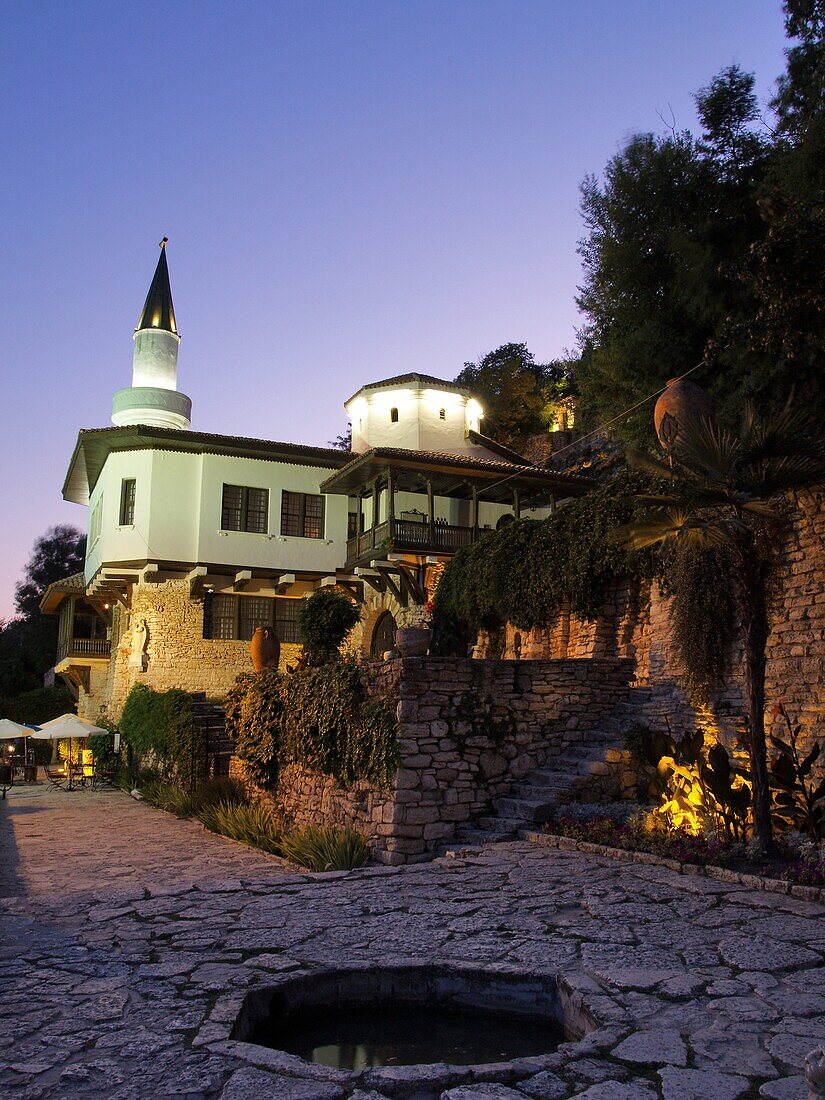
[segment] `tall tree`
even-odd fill
[[[6,623],[0,623],[0,696],[14,696],[42,685],[43,674],[54,664],[57,642],[57,619],[40,615],[39,604],[47,585],[83,570],[87,537],[73,527],[58,524],[35,541],[32,554],[25,568],[24,577],[16,586],[15,603],[19,616]]]
[[[479,398],[485,410],[484,433],[509,446],[517,448],[530,435],[546,430],[549,404],[553,398],[569,391],[572,384],[568,365],[561,362],[538,364],[525,343],[508,343],[486,354],[476,363],[467,362],[454,380],[458,384],[470,388]]]
[[[732,65],[695,95],[703,132],[697,138],[688,131],[637,135],[608,163],[602,182],[591,176],[582,184],[582,212],[587,233],[580,244],[585,276],[577,301],[585,316],[582,363],[579,372],[583,409],[592,421],[610,420],[656,391],[668,380],[708,361],[701,380],[716,397],[721,411],[740,408],[743,394],[760,367],[758,353],[748,344],[730,340],[730,321],[746,316],[753,305],[737,271],[763,231],[756,203],[757,190],[766,172],[767,144],[752,126],[759,114],[751,75]],[[617,424],[618,431],[636,442],[651,438],[647,410],[642,408]]]

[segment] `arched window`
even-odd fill
[[[374,658],[381,658],[385,652],[394,648],[394,636],[397,625],[390,611],[384,611],[377,620],[372,635],[370,647],[370,655]]]
[[[392,407],[390,410],[390,418],[392,423],[397,423],[399,419],[398,407]]]
[[[446,419],[446,411],[443,407],[439,411],[439,417],[442,421]]]
[[[496,525],[496,530],[499,530],[510,523],[514,522],[514,516],[510,514],[503,514],[499,519]]]

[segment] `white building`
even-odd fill
[[[362,624],[357,644],[364,654],[378,655],[391,645],[395,623],[419,616],[437,566],[484,531],[521,514],[543,516],[561,499],[584,492],[589,483],[539,468],[482,434],[483,408],[468,390],[425,374],[402,375],[362,386],[344,405],[352,424],[352,451],[190,431],[192,403],[177,387],[178,334],[171,294],[164,239],[157,268],[135,332],[132,386],[114,394],[112,427],[80,430],[63,489],[64,498],[88,508],[88,544],[84,574],[50,587],[43,599],[43,611],[62,614],[57,672],[77,690],[81,711],[93,717],[103,710],[116,717],[133,682],[223,695],[240,671],[249,670],[248,642],[257,625],[274,625],[282,645],[282,662],[296,655],[298,600],[319,586],[340,585],[363,603]]]

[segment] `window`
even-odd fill
[[[208,595],[205,601],[203,634],[205,638],[236,640],[250,640],[258,626],[273,626],[281,643],[300,643],[300,634],[298,626],[298,616],[301,600],[293,598],[263,597],[224,595]]]
[[[121,526],[134,525],[136,489],[136,479],[123,479],[121,488],[120,517],[119,521]]]
[[[262,534],[267,534],[268,518],[268,490],[223,484],[221,530],[239,531]]]
[[[358,515],[358,511],[348,512],[348,529],[347,536],[348,540],[356,537],[359,532]]]
[[[89,547],[93,547],[101,535],[103,498],[102,495],[95,504],[90,517],[89,534]]]
[[[390,409],[390,418],[392,423],[397,423],[399,419],[399,415],[398,408],[394,407]]]
[[[319,539],[324,537],[324,498],[320,495],[303,494],[282,490],[282,496],[280,533],[283,535]]]

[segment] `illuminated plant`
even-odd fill
[[[815,742],[809,752],[803,756],[799,747],[800,725],[793,725],[785,706],[780,704],[775,712],[787,727],[787,740],[772,734],[769,739],[777,754],[770,764],[771,778],[774,788],[774,815],[781,823],[806,832],[812,841],[819,841],[825,834],[825,777],[817,784],[813,776],[813,766],[819,757],[821,749],[819,742]]]

